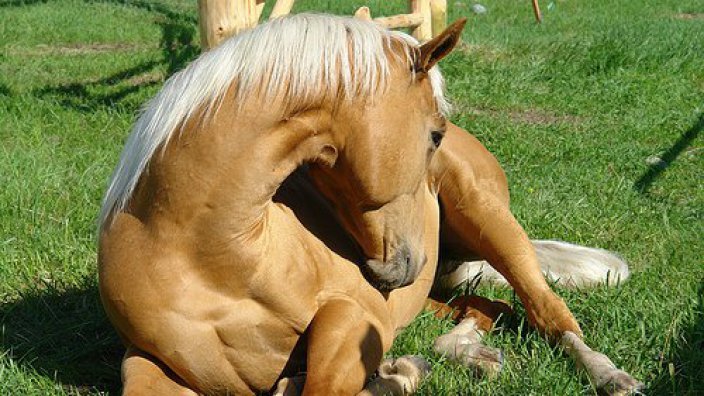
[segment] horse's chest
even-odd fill
[[[270,389],[290,360],[295,360],[294,350],[303,332],[289,321],[303,321],[303,318],[295,318],[296,314],[290,313],[284,316],[277,312],[273,312],[265,306],[255,300],[243,300],[232,304],[229,308],[230,313],[216,322],[214,328],[222,344],[224,355],[239,377],[252,388],[265,390]]]

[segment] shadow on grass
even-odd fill
[[[0,96],[4,96],[8,97],[12,96],[12,92],[8,86],[4,84],[0,83]]]
[[[696,123],[679,138],[675,144],[671,147],[660,157],[661,161],[656,164],[650,166],[648,170],[638,179],[634,185],[635,190],[643,194],[647,193],[651,186],[661,173],[665,171],[680,154],[685,149],[689,146],[694,139],[696,139],[704,128],[704,114],[702,114]]]
[[[682,332],[682,339],[671,341],[676,345],[668,356],[664,356],[662,372],[652,383],[646,394],[659,395],[704,395],[704,279],[702,279],[698,290],[697,301],[693,316]]]
[[[161,62],[151,61],[122,71],[93,82],[85,83],[73,83],[50,87],[46,87],[35,91],[35,95],[45,98],[54,98],[63,106],[86,112],[92,112],[102,107],[112,107],[118,104],[129,95],[149,86],[155,85],[159,81],[150,81],[134,83],[128,82],[132,79],[151,70]],[[123,85],[119,89],[106,93],[112,86]]]
[[[115,332],[105,316],[95,282],[84,287],[62,291],[50,288],[25,294],[18,301],[0,305],[0,317],[3,328],[0,334],[1,353],[8,356],[20,365],[60,382],[68,391],[89,392],[117,392],[120,386],[120,364],[124,349]]]
[[[156,22],[160,27],[162,31],[162,35],[160,45],[162,49],[163,61],[167,66],[169,76],[182,68],[200,53],[200,48],[199,44],[194,42],[198,21],[196,16],[188,13],[177,11],[171,8],[164,3],[160,2],[140,0],[100,0],[101,2],[113,4],[120,4],[145,10],[157,14]]]
[[[156,14],[155,23],[161,27],[161,35],[160,46],[162,54],[162,59],[158,61],[151,61],[143,63],[94,81],[64,84],[56,86],[50,86],[39,89],[34,92],[36,96],[44,98],[53,98],[66,107],[85,112],[92,112],[104,107],[125,106],[130,112],[135,110],[141,103],[134,103],[124,100],[130,95],[150,86],[161,84],[162,77],[157,68],[165,64],[168,76],[181,69],[200,53],[200,47],[195,41],[197,21],[193,16],[171,10],[165,4],[143,1],[105,0],[102,2],[140,8]]]
[[[28,6],[36,4],[41,4],[46,3],[50,0],[0,0],[0,8],[11,7]]]

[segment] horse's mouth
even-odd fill
[[[362,267],[364,276],[373,287],[382,292],[386,292],[412,284],[416,280],[427,260],[425,255],[420,259],[415,259],[404,249],[385,262],[372,259],[366,261]]]

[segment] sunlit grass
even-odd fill
[[[704,6],[699,0],[555,2],[542,2],[545,22],[535,25],[529,1],[483,0],[489,12],[478,17],[469,12],[470,1],[449,1],[451,17],[470,16],[461,48],[442,63],[456,111],[452,120],[475,134],[501,160],[510,180],[514,212],[532,237],[561,239],[618,251],[632,264],[633,278],[619,288],[560,292],[582,325],[587,341],[647,384],[646,394],[704,394],[704,248],[702,131],[704,122]],[[101,311],[96,286],[95,219],[105,184],[140,105],[155,93],[165,79],[199,53],[195,0],[27,1],[0,0],[0,305],[0,394],[118,394],[121,346]],[[504,350],[508,362],[501,378],[485,380],[430,353],[433,339],[451,326],[425,313],[399,337],[391,354],[423,354],[433,363],[433,373],[422,389],[422,394],[555,395],[594,393],[589,383],[569,359],[523,325],[494,333],[487,342]],[[298,1],[295,9],[350,14],[359,6],[368,4],[376,15],[403,12],[405,1]],[[511,291],[485,288],[478,293],[514,301]]]

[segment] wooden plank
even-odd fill
[[[416,28],[421,25],[424,21],[424,17],[419,14],[402,14],[388,17],[381,17],[373,19],[373,21],[389,29],[403,28],[408,27],[412,28]]]

